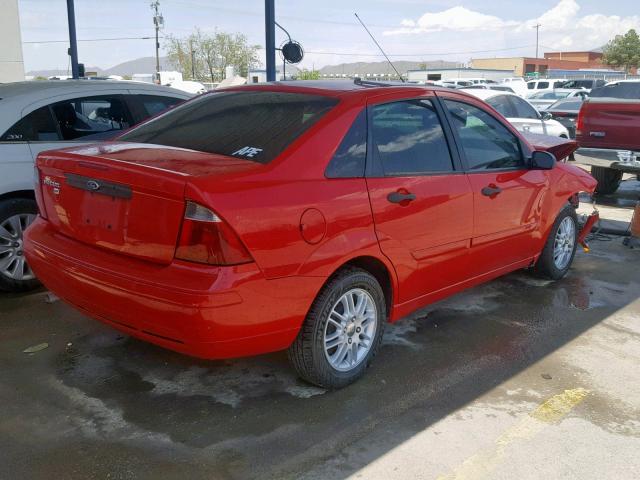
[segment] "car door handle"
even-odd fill
[[[391,193],[387,196],[387,200],[392,203],[408,203],[416,199],[416,195],[411,193],[405,193],[397,191]]]
[[[501,193],[502,189],[501,188],[494,185],[490,185],[488,186],[483,188],[481,191],[482,194],[489,197],[493,197]]]

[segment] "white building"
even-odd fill
[[[0,83],[19,81],[23,81],[25,77],[22,48],[18,8],[18,0],[0,0]]]
[[[436,81],[444,80],[467,79],[481,79],[492,80],[497,82],[506,77],[514,77],[514,70],[485,69],[463,68],[452,68],[448,69],[408,70],[408,81],[413,82]]]

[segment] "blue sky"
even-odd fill
[[[535,55],[535,31],[532,26],[539,22],[541,51],[590,49],[602,45],[613,36],[633,28],[640,30],[640,13],[637,0],[618,0],[606,2],[599,0],[435,0],[342,0],[276,0],[276,18],[307,51],[302,66],[309,68],[338,63],[381,60],[379,53],[352,14],[357,12],[393,59],[467,61],[471,58],[503,56]],[[166,26],[162,35],[187,36],[196,26],[205,31],[220,30],[245,33],[253,44],[264,45],[264,0],[160,0]],[[154,34],[149,0],[75,0],[79,39],[150,36]],[[19,4],[23,42],[67,39],[66,0],[18,0]],[[154,55],[153,40],[79,42],[79,57],[86,64],[106,68],[127,60]],[[26,70],[68,67],[65,43],[24,43],[23,50]],[[284,40],[284,34],[277,32],[277,42]]]

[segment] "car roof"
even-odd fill
[[[41,99],[45,99],[52,96],[64,95],[68,93],[75,93],[84,94],[88,92],[98,92],[106,90],[153,90],[159,93],[172,94],[179,97],[189,98],[189,94],[176,89],[144,82],[109,80],[89,81],[84,79],[76,80],[37,80],[0,84],[0,97],[3,101],[21,99],[25,105]]]
[[[517,94],[508,91],[488,89],[468,89],[464,88],[457,91],[465,92],[483,100],[494,97],[500,95],[505,95],[512,96],[521,98]]]
[[[311,80],[307,81],[284,81],[250,84],[219,89],[214,92],[258,90],[313,94],[336,97],[351,96],[355,95],[366,98],[388,93],[402,92],[419,94],[432,91],[452,91],[448,88],[427,84],[392,82],[374,82],[346,80]]]

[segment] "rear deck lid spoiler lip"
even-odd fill
[[[529,133],[524,133],[523,136],[534,150],[539,150],[546,151],[553,154],[559,162],[560,161],[568,157],[577,150],[578,146],[577,141],[566,138]]]

